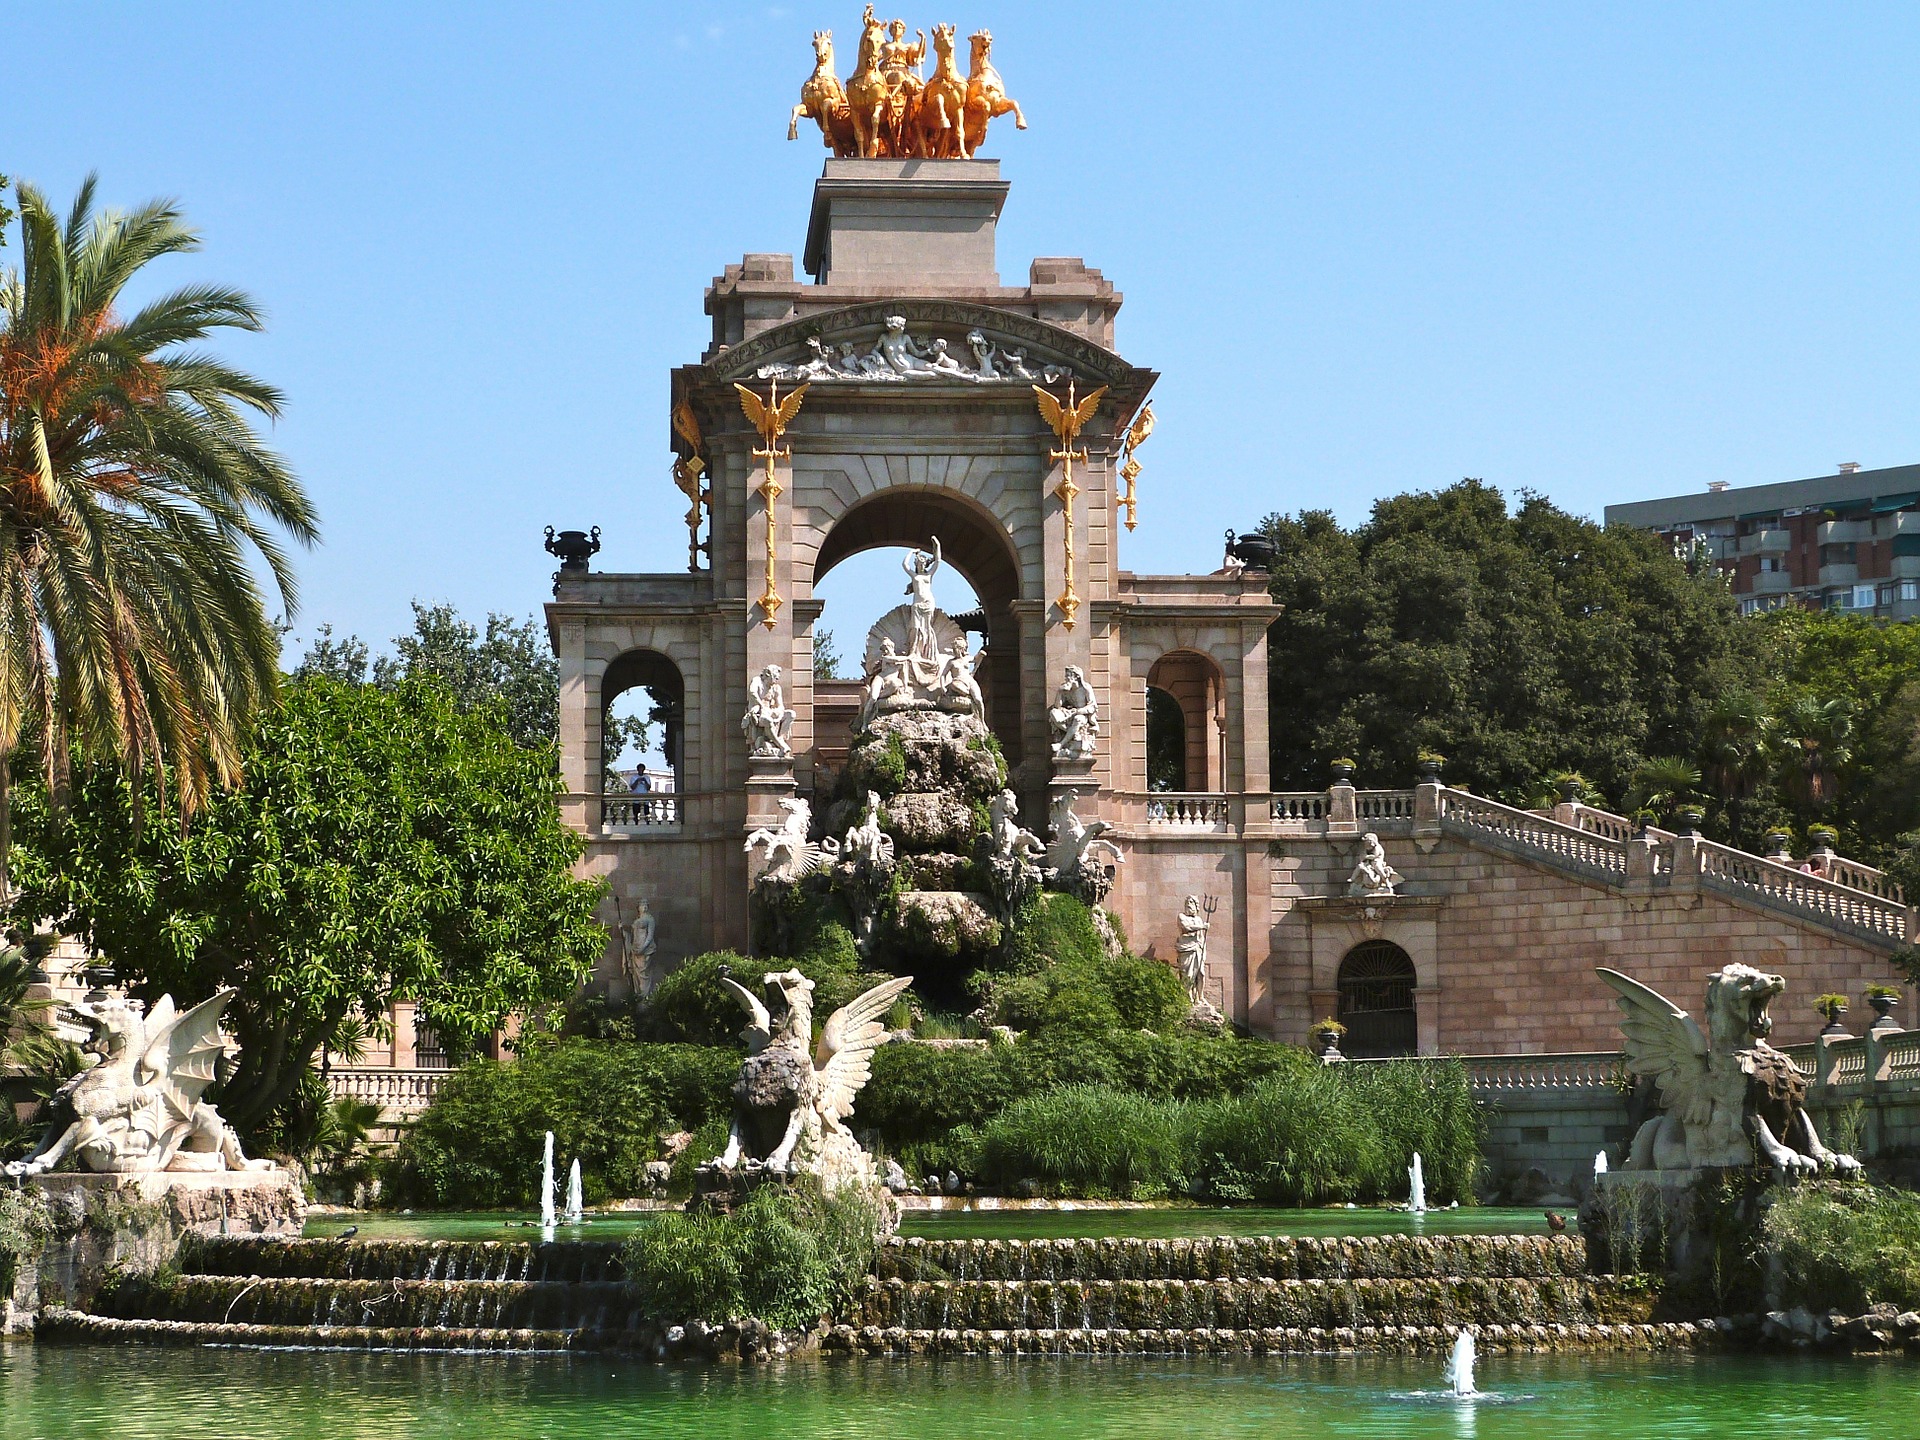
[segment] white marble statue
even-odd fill
[[[1404,878],[1389,864],[1381,841],[1376,833],[1368,832],[1361,837],[1360,857],[1351,874],[1348,886],[1348,894],[1353,897],[1390,897],[1396,894],[1396,888]]]
[[[645,898],[636,900],[637,910],[635,917],[623,927],[623,968],[626,980],[633,994],[641,996],[649,995],[653,988],[652,960],[657,950],[657,922]]]
[[[910,693],[911,687],[907,657],[900,654],[891,638],[882,637],[879,643],[881,652],[865,676],[862,702],[854,724],[855,732],[864,732],[873,718],[880,713],[886,702],[896,696]]]
[[[912,626],[907,654],[916,669],[923,664],[933,672],[920,682],[924,684],[938,675],[939,657],[934,621],[937,608],[932,589],[932,578],[943,563],[939,538],[931,537],[932,554],[915,548],[901,563],[910,580],[906,593],[909,598]]]
[[[898,377],[911,380],[936,378],[936,373],[919,343],[908,333],[904,316],[896,315],[885,318],[883,329],[869,353],[872,358],[882,363]]]
[[[831,839],[816,843],[808,839],[811,823],[810,804],[799,798],[784,798],[777,802],[786,816],[778,829],[759,828],[750,833],[743,848],[750,854],[764,845],[767,863],[758,879],[773,882],[792,882],[814,873],[832,862],[838,855],[838,842]]]
[[[796,713],[785,704],[781,666],[770,663],[749,684],[749,702],[740,726],[748,742],[750,755],[757,759],[784,759],[792,756],[790,736]]]
[[[1053,706],[1048,709],[1053,758],[1057,762],[1078,762],[1090,760],[1094,757],[1099,730],[1096,695],[1079,667],[1070,665],[1065,668],[1064,677]]]
[[[940,664],[935,687],[944,708],[983,719],[985,715],[984,697],[975,674],[983,652],[968,653],[966,641],[963,635],[950,641]]]
[[[877,792],[868,790],[861,819],[845,834],[839,849],[840,858],[854,862],[877,866],[893,864],[895,856],[895,841],[881,828],[880,819],[881,800]]]
[[[1011,790],[1002,789],[989,803],[991,845],[994,860],[1016,862],[1022,865],[1033,865],[1045,856],[1046,846],[1034,833],[1020,826],[1018,822],[1019,808],[1017,799]]]
[[[1204,1004],[1204,986],[1206,975],[1207,943],[1210,926],[1210,912],[1204,911],[1201,896],[1188,895],[1177,919],[1180,933],[1175,945],[1181,972],[1194,1005]]]
[[[1103,820],[1083,821],[1074,810],[1074,795],[1064,791],[1053,797],[1050,819],[1054,838],[1048,853],[1048,863],[1063,875],[1072,875],[1095,850],[1105,850],[1115,865],[1124,863],[1124,854],[1116,843],[1102,837],[1113,828],[1110,822]]]
[[[1657,992],[1617,971],[1601,967],[1596,972],[1615,992],[1623,1017],[1625,1065],[1632,1074],[1656,1080],[1664,1113],[1644,1123],[1633,1138],[1624,1170],[1665,1170],[1752,1165],[1756,1147],[1780,1178],[1820,1171],[1859,1172],[1857,1159],[1825,1148],[1805,1107],[1808,1081],[1791,1057],[1769,1045],[1769,1002],[1784,990],[1784,978],[1734,962],[1710,977],[1706,989],[1707,1031]]]
[[[246,1158],[236,1136],[215,1108],[199,1098],[215,1077],[217,1062],[230,1045],[220,1028],[221,1014],[238,991],[228,988],[183,1012],[177,1012],[171,996],[165,996],[145,1015],[138,1001],[118,997],[68,1007],[93,1031],[83,1049],[96,1062],[63,1084],[52,1100],[55,1118],[39,1148],[28,1158],[6,1164],[6,1174],[15,1178],[47,1173],[71,1155],[85,1171],[123,1174],[163,1171],[273,1170],[273,1161]]]
[[[734,1113],[726,1150],[702,1169],[779,1175],[814,1174],[829,1193],[849,1183],[874,1183],[874,1166],[846,1125],[858,1094],[870,1076],[871,1056],[887,1036],[883,1018],[913,978],[895,977],[863,993],[829,1017],[816,1049],[812,1042],[812,981],[796,969],[763,975],[763,1000],[722,972],[722,982],[747,1012],[748,1023],[742,1033],[748,1051],[733,1089]]]

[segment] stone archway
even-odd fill
[[[1000,743],[1010,766],[1018,766],[1023,756],[1020,672],[1021,624],[1017,603],[1022,597],[1019,558],[1000,520],[976,503],[949,490],[904,485],[869,495],[846,510],[828,529],[818,549],[809,583],[813,587],[841,561],[868,550],[892,547],[927,547],[931,536],[940,538],[944,561],[965,578],[980,602],[979,627],[956,615],[969,629],[981,627],[986,657],[977,674],[986,700],[988,725]],[[866,630],[849,634],[850,651],[857,653]]]
[[[1381,1058],[1418,1053],[1418,1031],[1415,995],[1417,980],[1413,959],[1398,944],[1377,938],[1357,945],[1341,960],[1337,976],[1339,1021],[1348,1027],[1341,1048],[1352,1058]]]

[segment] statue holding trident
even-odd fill
[[[934,624],[935,606],[931,579],[941,565],[941,549],[938,536],[931,538],[932,555],[915,548],[902,563],[910,582],[905,593],[910,597],[911,619],[908,659],[920,684],[931,686],[937,681],[940,662]]]

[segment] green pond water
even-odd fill
[[[1155,1239],[1215,1235],[1519,1234],[1546,1233],[1543,1210],[1478,1207],[1432,1211],[1418,1218],[1401,1211],[1373,1208],[1278,1209],[1262,1208],[1128,1207],[1091,1209],[911,1211],[902,1216],[901,1235],[934,1238],[1036,1239],[1123,1236]],[[438,1212],[409,1214],[378,1212],[310,1217],[303,1233],[309,1237],[330,1237],[355,1224],[362,1239],[526,1240],[543,1238],[540,1228],[524,1226],[525,1215]],[[580,1226],[555,1226],[553,1239],[619,1239],[654,1220],[658,1212],[616,1212]]]
[[[400,1440],[637,1437],[947,1440],[1193,1436],[1221,1440],[1309,1437],[1548,1437],[1553,1440],[1759,1436],[1899,1440],[1920,1432],[1920,1376],[1903,1360],[1646,1355],[1482,1357],[1477,1400],[1441,1394],[1435,1360],[1336,1358],[1225,1360],[1040,1358],[921,1362],[799,1362],[767,1367],[666,1368],[603,1358],[145,1349],[0,1345],[0,1434],[11,1440],[217,1436],[229,1440]]]

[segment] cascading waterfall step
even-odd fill
[[[212,1323],[144,1318],[121,1318],[57,1308],[44,1311],[36,1324],[36,1339],[56,1341],[288,1349],[340,1349],[394,1351],[503,1351],[526,1352],[621,1349],[609,1337],[589,1332],[495,1328],[418,1328],[341,1325],[331,1326]]]
[[[184,1274],[284,1278],[506,1281],[589,1283],[622,1278],[619,1241],[338,1240],[334,1239],[265,1240],[252,1237],[189,1237],[183,1243],[177,1267]]]
[[[920,1329],[835,1326],[822,1338],[821,1351],[830,1356],[891,1358],[926,1355],[1185,1355],[1446,1354],[1457,1340],[1458,1328],[1442,1326],[1378,1326],[1319,1328],[1067,1329]],[[1522,1353],[1597,1350],[1663,1351],[1706,1347],[1725,1339],[1708,1321],[1629,1324],[1486,1325],[1473,1327],[1482,1353]]]
[[[97,1298],[91,1311],[110,1318],[179,1321],[192,1323],[399,1328],[638,1331],[649,1327],[639,1312],[635,1290],[621,1281],[575,1282],[392,1280],[185,1275],[166,1279],[126,1279]]]

